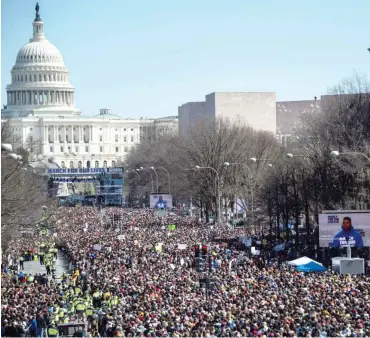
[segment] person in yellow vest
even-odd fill
[[[63,322],[64,317],[65,315],[64,310],[62,307],[59,311],[58,315],[61,322]]]
[[[57,337],[59,336],[59,332],[55,325],[56,324],[52,322],[49,326],[47,330],[47,336],[50,337]]]
[[[19,258],[19,262],[20,268],[22,271],[24,268],[24,256],[20,256]]]
[[[78,286],[77,285],[74,291],[77,296],[79,296],[82,292],[80,287]]]
[[[86,313],[85,311],[88,320],[91,321],[92,317],[94,313],[94,308],[92,306],[88,306],[86,309]]]
[[[76,305],[76,309],[77,319],[84,320],[85,315],[85,311],[86,307],[84,303],[81,302]]]
[[[27,276],[26,280],[28,284],[30,284],[34,282],[34,277],[32,275],[28,275],[30,276]]]
[[[99,308],[101,305],[101,295],[99,291],[95,291],[93,294],[93,304],[94,308]]]
[[[58,249],[56,248],[55,248],[51,249],[51,250],[53,254],[55,259],[57,259],[57,257]]]

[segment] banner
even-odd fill
[[[357,247],[370,246],[370,211],[325,211],[321,214],[319,214],[319,243],[320,247]]]
[[[81,175],[79,174],[86,175],[94,175],[102,173],[115,174],[123,174],[124,172],[124,168],[120,167],[111,167],[109,168],[64,168],[52,169],[48,169],[47,173],[50,175],[76,174]]]
[[[150,208],[158,209],[162,209],[173,208],[172,199],[172,194],[151,194],[150,197]]]

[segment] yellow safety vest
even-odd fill
[[[79,303],[78,305],[77,303],[76,310],[79,311],[85,311],[85,305],[81,303]]]
[[[88,316],[92,316],[94,312],[94,309],[90,307],[86,309],[86,315]]]
[[[28,276],[26,280],[28,281],[26,282],[33,282],[34,281],[34,277],[32,276]]]
[[[55,328],[52,327],[48,329],[48,335],[51,336],[57,336],[59,333],[59,331]]]

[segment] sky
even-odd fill
[[[274,0],[143,0],[139,1],[115,0],[100,1],[82,0],[39,0],[40,14],[44,24],[46,38],[60,50],[70,74],[70,81],[74,85],[76,106],[86,115],[98,114],[100,108],[111,108],[113,113],[125,117],[158,117],[177,115],[177,107],[189,101],[203,101],[206,94],[217,91],[276,92],[278,101],[299,100],[308,100],[327,93],[329,88],[356,73],[370,77],[370,54],[367,50],[370,46],[370,0],[364,0]],[[10,71],[14,64],[18,51],[32,36],[32,23],[35,16],[35,0],[1,0],[1,103],[5,104],[6,85],[10,83]]]

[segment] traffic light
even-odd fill
[[[200,246],[199,245],[195,245],[194,247],[195,253],[195,258],[199,258],[200,256]]]
[[[205,259],[207,257],[208,251],[207,245],[202,245],[202,257]]]

